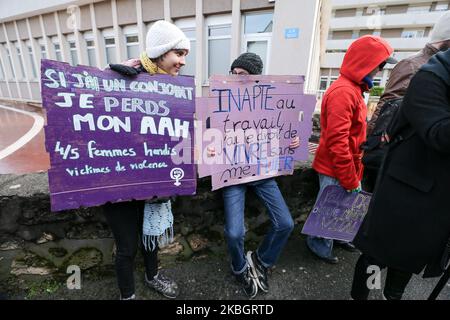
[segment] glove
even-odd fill
[[[361,184],[361,182],[359,182],[359,184],[357,188],[349,190],[345,190],[349,193],[358,193],[362,191]]]
[[[111,64],[109,65],[111,69],[123,75],[128,76],[135,76],[141,72],[137,69],[133,67],[126,66],[122,64]]]

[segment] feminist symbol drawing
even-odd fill
[[[179,168],[173,168],[170,173],[170,176],[172,180],[176,180],[175,181],[174,185],[176,186],[180,186],[181,184],[179,181],[184,177],[184,173],[183,169]]]

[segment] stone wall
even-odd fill
[[[114,240],[105,219],[102,206],[51,213],[50,208],[47,173],[39,173],[23,176],[2,175],[0,179],[0,255],[5,261],[0,261],[4,265],[10,263],[12,273],[44,273],[76,263],[85,269],[95,265],[112,263]],[[202,250],[213,250],[223,244],[223,203],[221,191],[212,192],[209,177],[198,181],[196,196],[177,196],[172,204],[175,222],[174,227],[176,238],[175,243],[162,250],[162,254],[172,255],[182,259]],[[278,184],[296,222],[304,221],[314,202],[318,189],[318,181],[316,173],[310,168],[310,163],[304,162],[297,168],[292,176],[277,177]],[[250,190],[246,199],[246,212],[247,242],[258,242],[268,228],[269,222],[265,207]]]

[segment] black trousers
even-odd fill
[[[373,193],[375,186],[377,178],[378,172],[378,170],[364,168],[364,173],[362,183],[363,190],[370,193]]]
[[[153,251],[146,250],[142,244],[139,244],[142,238],[144,207],[145,201],[126,201],[128,202],[108,203],[104,206],[106,218],[109,225],[112,230],[114,236],[117,249],[115,264],[117,279],[121,297],[125,298],[129,297],[135,293],[134,272],[134,261],[139,246],[143,255],[146,274],[148,279],[152,279],[157,273],[157,265],[158,267],[157,255],[158,247]]]
[[[372,258],[364,254],[362,254],[358,260],[355,269],[351,292],[351,297],[356,300],[367,300],[370,290],[366,281],[374,274],[372,273],[368,272],[368,268],[373,265],[378,266],[380,270],[386,267],[386,266],[380,264]],[[400,300],[408,283],[412,277],[412,273],[401,271],[388,267],[385,285],[383,293],[387,300]]]

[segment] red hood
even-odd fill
[[[341,74],[359,85],[365,76],[366,76],[373,70],[390,56],[393,52],[393,48],[385,40],[377,36],[367,35],[361,37],[353,42],[348,49],[345,55],[340,71]]]

